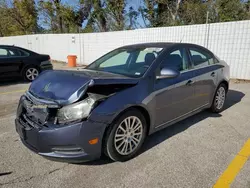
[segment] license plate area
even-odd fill
[[[48,119],[49,114],[48,111],[48,107],[45,105],[36,104],[32,104],[32,103],[26,100],[24,100],[23,105],[24,109],[24,113],[33,121],[41,125],[45,124],[45,123]]]

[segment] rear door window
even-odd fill
[[[194,68],[197,68],[206,66],[210,65],[215,64],[214,57],[209,53],[201,49],[195,48],[190,48],[189,51],[190,51],[191,59],[194,65]]]
[[[8,48],[9,56],[12,57],[24,57],[29,56],[29,53],[25,52],[25,51],[14,48]]]
[[[22,56],[22,54],[19,50],[15,49],[8,49],[9,53],[9,56],[12,57],[18,57]]]

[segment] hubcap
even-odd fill
[[[29,68],[26,72],[26,76],[29,80],[33,81],[38,75],[39,73],[37,69],[35,68]]]
[[[114,139],[114,145],[117,152],[122,155],[128,155],[132,153],[138,146],[141,141],[143,132],[143,127],[140,119],[135,116],[132,116],[128,117],[121,122],[116,131]]]
[[[215,104],[218,110],[219,108],[219,110],[223,107],[225,100],[225,92],[226,94],[224,87],[220,87],[217,92],[215,100]]]

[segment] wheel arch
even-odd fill
[[[106,148],[105,144],[107,140],[108,137],[106,136],[111,133],[112,128],[112,124],[121,116],[125,113],[130,110],[137,110],[142,113],[143,116],[145,117],[147,130],[146,135],[147,137],[149,134],[150,129],[151,121],[150,115],[147,109],[144,107],[140,105],[132,105],[125,108],[117,113],[116,114],[105,129],[103,134],[102,141],[101,153],[104,154],[106,154],[105,149]]]
[[[151,123],[151,118],[149,113],[147,109],[144,107],[140,105],[134,105],[130,106],[124,109],[116,114],[114,119],[113,119],[111,123],[115,122],[121,115],[128,111],[132,109],[135,109],[141,112],[145,118],[147,125],[146,124],[147,128],[147,136],[148,134],[150,129]]]
[[[39,73],[41,71],[40,67],[38,65],[34,64],[26,64],[25,66],[24,64],[21,70],[21,72],[22,76],[26,68],[30,67],[34,67],[38,69]]]
[[[213,95],[211,97],[213,98],[210,99],[211,103],[210,101],[211,104],[209,105],[212,105],[214,101],[216,93],[216,92],[221,84],[225,84],[226,88],[226,92],[228,92],[229,88],[229,82],[226,80],[224,79],[220,81],[217,86],[215,90],[214,91]]]
[[[223,80],[218,84],[217,88],[218,90],[218,88],[221,84],[225,84],[226,88],[226,93],[229,89],[229,82],[225,80]]]
[[[150,128],[151,124],[151,118],[149,113],[147,109],[144,107],[140,105],[133,105],[131,106],[130,106],[126,108],[125,108],[117,113],[111,121],[110,120],[109,126],[107,126],[104,132],[104,138],[105,138],[109,131],[110,127],[112,124],[114,122],[123,114],[128,111],[132,109],[135,109],[141,112],[145,118],[147,125],[146,124],[147,128],[147,134],[145,135],[149,135]]]

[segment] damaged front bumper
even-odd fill
[[[106,126],[105,124],[91,121],[86,121],[75,123],[60,127],[56,127],[52,124],[48,124],[40,129],[34,127],[28,126],[19,118],[15,119],[16,130],[20,136],[21,140],[26,147],[42,156],[53,160],[69,162],[75,163],[88,161],[96,159],[101,156],[102,144],[102,139]],[[88,141],[94,138],[98,138],[98,142],[92,146]]]

